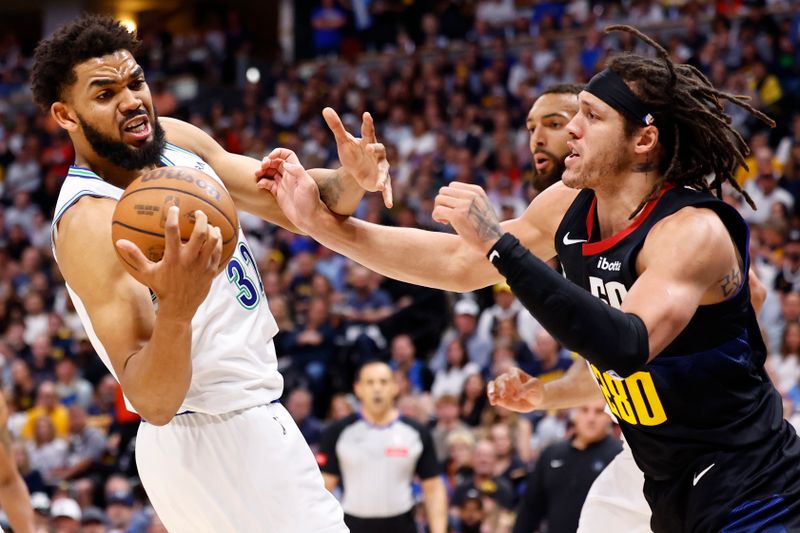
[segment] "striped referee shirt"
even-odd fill
[[[318,460],[322,471],[340,477],[344,487],[342,506],[346,514],[360,518],[383,518],[397,516],[407,512],[415,505],[411,487],[415,475],[424,481],[440,474],[432,438],[426,427],[402,415],[389,424],[380,426],[372,425],[356,413],[331,425],[323,434]]]

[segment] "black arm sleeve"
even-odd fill
[[[506,280],[521,302],[544,327],[565,347],[578,353],[603,371],[612,371],[622,377],[626,377],[634,373],[647,362],[649,354],[648,334],[644,323],[638,316],[615,309],[557,273],[527,250],[513,235],[506,233],[494,245],[487,256]]]

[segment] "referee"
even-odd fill
[[[383,362],[370,362],[362,366],[357,375],[353,390],[361,403],[361,411],[331,425],[323,434],[318,458],[327,489],[333,491],[341,479],[343,483],[342,507],[345,513],[345,521],[352,533],[417,533],[414,515],[414,499],[411,488],[415,475],[421,479],[423,495],[430,533],[445,533],[447,526],[447,499],[430,432],[417,422],[400,415],[394,404],[398,391],[391,368]]]

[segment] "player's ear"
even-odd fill
[[[658,128],[651,124],[640,129],[636,138],[635,153],[640,154],[644,154],[653,152],[658,144],[659,134]]]
[[[52,117],[60,127],[69,132],[75,132],[79,127],[77,117],[66,103],[58,101],[51,104],[50,113]]]

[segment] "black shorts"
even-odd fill
[[[359,518],[345,513],[344,518],[346,524],[349,528],[351,533],[417,533],[417,530],[414,518],[414,510],[413,508],[406,513],[396,516],[380,518]]]
[[[752,533],[759,532],[779,533],[788,532],[800,532],[800,441],[793,430],[783,431],[780,438],[773,444],[740,450],[712,453],[701,458],[679,476],[665,480],[655,480],[645,476],[644,494],[652,509],[651,527],[655,533],[692,532]]]

